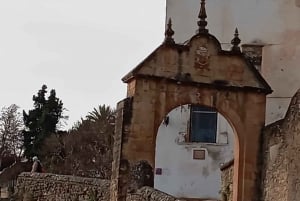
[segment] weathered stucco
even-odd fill
[[[122,79],[128,84],[129,95],[135,91],[133,85],[138,85],[133,77],[143,77],[162,78],[171,80],[175,82],[190,83],[205,85],[215,85],[219,87],[229,87],[234,88],[243,87],[251,89],[256,88],[256,90],[261,89],[262,91],[271,92],[270,88],[263,80],[255,69],[245,58],[240,52],[222,51],[218,40],[211,35],[207,34],[208,35],[196,35],[189,40],[188,44],[183,46],[169,45],[162,45],[158,48],[140,64]],[[202,48],[205,53],[207,65],[205,65],[201,68],[195,67],[197,59],[199,56],[198,50]],[[147,83],[144,83],[144,88],[147,89]]]

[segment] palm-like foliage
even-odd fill
[[[107,121],[110,116],[113,115],[114,111],[110,106],[106,106],[105,104],[103,105],[99,105],[98,108],[94,108],[92,112],[89,112],[87,116],[86,115],[87,120],[89,120],[93,122],[106,121]]]

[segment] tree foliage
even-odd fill
[[[56,93],[54,89],[50,90],[50,95],[46,98],[47,92],[47,86],[43,85],[36,95],[33,96],[34,108],[27,113],[23,110],[23,117],[25,128],[23,131],[24,141],[24,155],[27,157],[31,157],[35,155],[40,155],[41,146],[46,138],[53,134],[57,132],[57,127],[60,121],[65,118],[63,115],[63,110],[64,110],[62,101],[56,97]]]
[[[19,107],[17,105],[13,104],[8,107],[3,107],[0,113],[0,166],[1,168],[1,163],[4,157],[18,157],[21,155],[22,149],[22,133],[21,133],[23,126],[21,115],[19,111],[18,112]]]
[[[93,111],[88,113],[88,115],[86,117],[89,121],[94,122],[106,122],[113,113],[113,109],[108,106],[104,105],[99,105],[98,108],[93,108]]]
[[[91,112],[84,118],[77,122],[73,128],[67,133],[59,135],[54,135],[47,139],[43,146],[43,150],[47,155],[47,159],[43,161],[49,171],[54,173],[75,175],[89,177],[96,177],[105,179],[109,179],[111,174],[112,150],[114,126],[108,121],[115,111],[108,106],[101,105]]]

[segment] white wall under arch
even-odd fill
[[[187,198],[221,199],[220,189],[221,187],[221,176],[220,165],[227,162],[233,158],[234,140],[234,134],[232,128],[224,117],[218,113],[217,139],[217,143],[196,143],[182,142],[183,138],[181,134],[186,133],[190,116],[190,112],[188,104],[174,109],[168,114],[169,119],[168,126],[163,123],[159,127],[156,140],[155,161],[156,166],[155,168],[154,187],[160,190],[176,197]],[[193,159],[193,150],[205,150],[205,160],[201,160]]]

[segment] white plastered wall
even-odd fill
[[[214,199],[221,199],[220,191],[221,185],[221,176],[220,165],[227,162],[233,158],[234,135],[232,129],[222,115],[218,114],[217,139],[218,143],[214,144],[202,143],[192,143],[182,142],[182,134],[186,133],[190,116],[190,113],[188,105],[175,108],[168,114],[169,120],[168,126],[162,123],[159,127],[156,142],[155,170],[154,186],[155,188],[174,196],[178,198],[191,198]],[[193,159],[193,150],[205,150],[205,160]],[[157,169],[162,171],[157,175]]]

